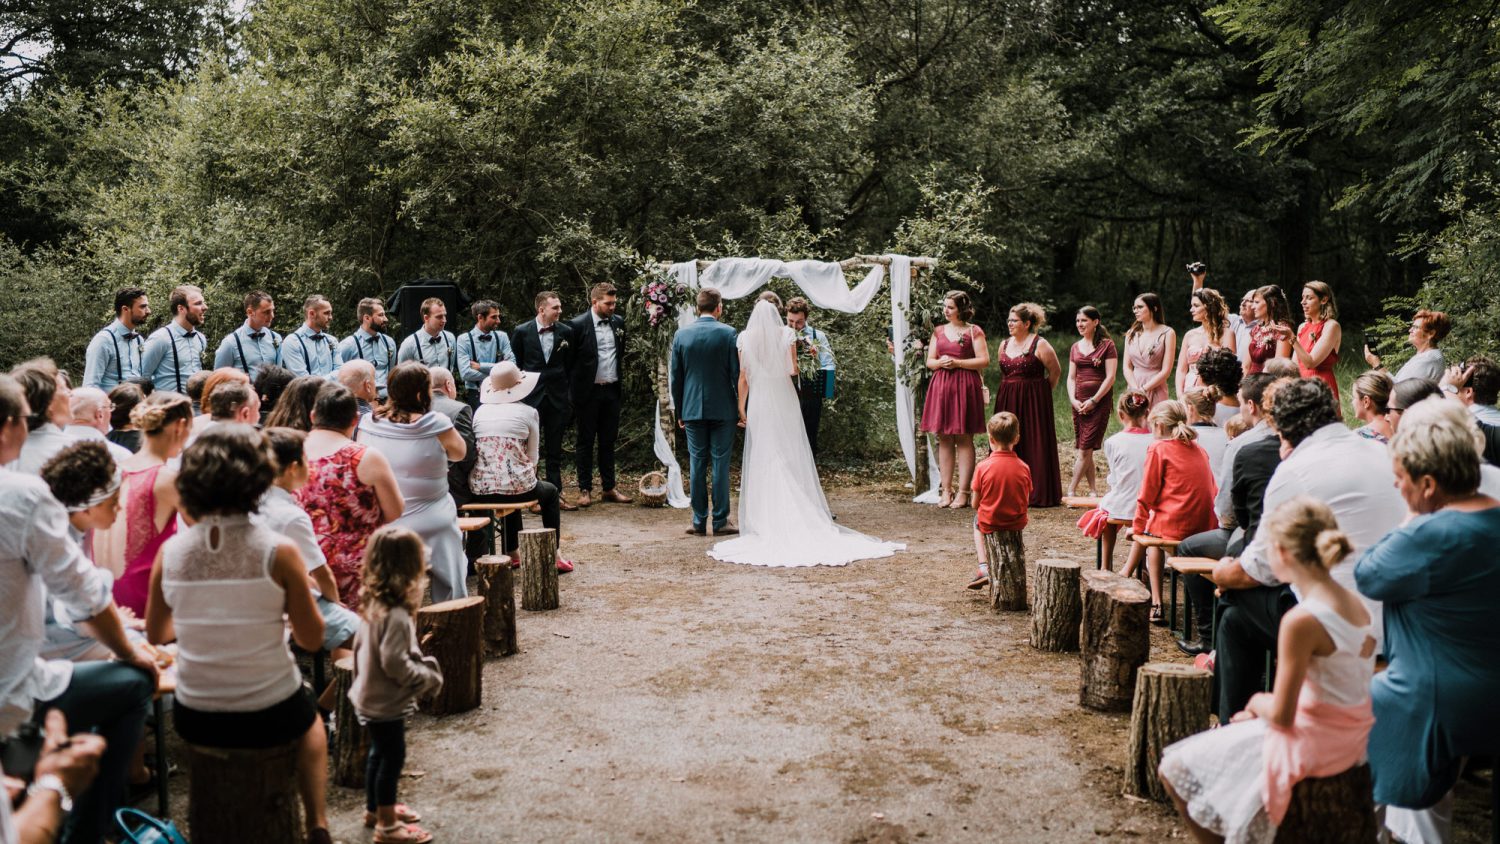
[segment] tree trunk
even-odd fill
[[[518,653],[514,577],[508,556],[484,556],[475,562],[480,591],[485,603],[483,633],[489,652],[502,657]]]
[[[1106,570],[1084,570],[1081,575],[1084,583],[1083,618],[1080,637],[1081,655],[1081,676],[1080,701],[1083,706],[1102,711],[1128,711],[1132,703],[1137,671],[1145,662],[1149,653],[1149,617],[1150,594],[1146,587],[1137,581]]]
[[[1212,673],[1187,664],[1175,663],[1155,663],[1143,666],[1138,673],[1128,743],[1128,758],[1124,774],[1124,794],[1165,802],[1170,798],[1156,774],[1164,749],[1175,742],[1209,728]]]
[[[1080,578],[1081,566],[1075,562],[1058,559],[1044,559],[1037,562],[1035,588],[1031,617],[1030,642],[1033,647],[1044,651],[1059,652],[1077,651],[1079,647],[1079,631],[1082,615],[1082,600],[1080,590]]]
[[[471,710],[479,706],[482,692],[481,665],[483,650],[483,620],[485,599],[477,595],[431,605],[420,609],[417,616],[418,636],[423,653],[436,659],[445,679],[439,692],[421,704],[423,710],[434,715],[445,715]]]
[[[1020,531],[998,531],[984,535],[989,577],[989,598],[991,607],[996,610],[1023,611],[1027,609],[1027,587],[1023,537]]]
[[[263,842],[295,842],[303,839],[302,811],[296,779],[297,746],[295,742],[266,749],[226,749],[187,745],[187,758],[190,769],[190,781],[188,823],[194,841],[228,844],[259,844]]]
[[[1369,764],[1363,764],[1332,777],[1304,779],[1294,787],[1286,814],[1277,832],[1276,841],[1281,844],[1368,844],[1376,840],[1378,832],[1372,796],[1373,786]]]
[[[522,608],[531,611],[556,609],[560,605],[556,559],[556,537],[552,529],[525,529],[519,533],[520,553],[522,564]]]
[[[365,787],[365,775],[369,746],[368,731],[359,721],[348,695],[353,679],[353,657],[347,657],[337,661],[333,667],[332,680],[335,690],[334,729],[329,747],[329,756],[332,763],[332,782],[338,786],[357,789]]]

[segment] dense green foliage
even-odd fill
[[[281,330],[297,321],[295,302],[313,290],[331,296],[339,333],[353,328],[353,302],[420,277],[447,277],[524,319],[535,290],[555,287],[576,312],[590,283],[605,277],[632,288],[649,260],[748,254],[837,259],[865,251],[937,255],[943,268],[919,290],[924,311],[947,286],[978,290],[981,326],[998,335],[1006,303],[1043,301],[1063,328],[1077,304],[1096,302],[1119,332],[1135,292],[1163,291],[1174,323],[1184,324],[1185,260],[1205,259],[1232,302],[1248,286],[1321,277],[1334,284],[1351,337],[1392,302],[1391,320],[1403,319],[1414,300],[1493,318],[1460,324],[1452,343],[1466,351],[1491,347],[1500,310],[1497,206],[1492,189],[1496,27],[1488,4],[1131,0],[1060,4],[999,0],[532,0],[259,0],[237,15],[226,0],[0,0],[0,198],[8,212],[0,221],[0,364],[44,352],[75,368],[116,287],[143,283],[161,305],[170,286],[190,280],[207,288],[213,338],[239,322],[238,294],[260,286],[281,298]],[[829,447],[849,455],[889,446],[889,367],[882,357],[886,318],[878,307],[859,317],[815,316],[840,351],[842,396],[830,411]]]

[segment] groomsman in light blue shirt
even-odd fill
[[[397,357],[398,362],[419,361],[430,367],[437,366],[453,371],[456,367],[456,342],[453,333],[443,329],[447,322],[446,306],[442,299],[434,297],[423,301],[420,310],[423,321],[423,326],[405,338],[400,345]]]
[[[310,375],[332,379],[340,362],[337,339],[328,330],[332,316],[331,304],[323,295],[313,294],[304,300],[305,323],[282,341],[281,365],[298,376]]]
[[[796,335],[799,375],[797,381],[800,406],[811,451],[816,458],[818,451],[818,437],[824,400],[831,394],[835,377],[835,359],[826,334],[808,324],[810,306],[803,297],[793,297],[786,304],[786,324]],[[804,358],[816,357],[815,378],[805,378],[800,374],[804,368],[800,360]]]
[[[206,315],[206,302],[200,288],[193,285],[180,285],[171,292],[169,300],[172,320],[152,333],[146,344],[142,357],[142,375],[152,379],[156,390],[171,391],[186,395],[186,385],[191,376],[202,369],[202,363],[208,340],[199,329]]]
[[[243,300],[247,321],[225,337],[218,348],[214,360],[214,368],[233,367],[245,372],[253,384],[261,369],[268,365],[280,365],[280,354],[281,336],[269,328],[274,320],[275,311],[273,298],[265,291],[255,290],[247,294]]]
[[[470,331],[458,338],[457,349],[458,370],[466,388],[466,398],[469,405],[477,410],[482,382],[488,378],[494,365],[501,361],[516,361],[507,335],[499,328],[501,316],[497,303],[489,300],[480,300],[472,305],[471,310],[475,323]]]
[[[395,343],[386,332],[388,319],[383,302],[378,298],[366,297],[357,304],[357,314],[362,326],[339,344],[339,355],[342,362],[358,359],[368,361],[374,368],[377,393],[380,398],[385,398],[389,373],[396,362],[397,348]]]
[[[86,350],[83,386],[96,387],[107,392],[121,382],[141,378],[145,340],[139,331],[151,314],[147,292],[138,286],[120,290],[115,297],[116,319],[98,332],[91,340]]]

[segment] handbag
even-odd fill
[[[990,407],[992,400],[991,392],[987,384],[984,383],[983,376],[984,375],[980,374],[981,381],[982,401],[984,408]],[[975,326],[971,325],[968,334],[972,347],[976,342],[973,335]]]
[[[115,817],[116,824],[124,836],[122,840],[128,844],[190,844],[172,821],[163,821],[134,808],[122,808],[117,811]]]

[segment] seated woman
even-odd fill
[[[1100,501],[1098,509],[1085,515],[1078,524],[1087,535],[1100,537],[1102,542],[1101,556],[1107,568],[1112,568],[1112,554],[1120,525],[1108,524],[1108,519],[1133,520],[1136,510],[1136,502],[1147,451],[1154,438],[1146,426],[1151,407],[1150,400],[1145,393],[1132,390],[1122,395],[1117,405],[1117,417],[1124,428],[1104,441],[1103,448],[1108,468],[1108,490]]]
[[[1214,390],[1212,397],[1215,403],[1211,419],[1221,427],[1228,419],[1240,413],[1239,387],[1246,372],[1238,358],[1226,349],[1218,348],[1208,348],[1200,356],[1196,367],[1203,386]]]
[[[520,402],[534,390],[539,380],[538,373],[522,372],[513,362],[503,361],[493,367],[489,378],[483,384],[479,409],[474,416],[473,428],[478,456],[469,479],[475,503],[508,503],[535,499],[539,502],[544,527],[557,531],[559,543],[558,572],[573,571],[573,563],[561,557],[559,490],[553,484],[538,478],[539,420],[537,410]],[[509,548],[513,565],[519,565],[517,545],[521,521],[520,512],[507,515],[504,524],[504,545]]]
[[[207,747],[257,749],[298,742],[298,780],[311,842],[330,842],[325,799],[327,749],[324,727],[286,643],[286,626],[290,624],[292,641],[309,652],[322,648],[324,625],[310,590],[302,557],[291,541],[253,523],[250,518],[276,474],[266,438],[247,425],[225,424],[208,429],[184,453],[177,483],[188,528],[163,544],[152,572],[147,633],[152,644],[179,643],[178,678],[173,722],[177,732],[186,742]]]
[[[1281,617],[1274,693],[1256,693],[1226,727],[1196,734],[1165,749],[1158,772],[1181,816],[1199,841],[1273,842],[1288,807],[1293,787],[1304,778],[1335,776],[1362,762],[1372,722],[1369,683],[1375,657],[1370,615],[1358,597],[1335,582],[1328,571],[1353,550],[1327,505],[1305,496],[1286,501],[1260,525],[1270,538],[1271,564],[1276,576],[1298,588],[1302,601]]]
[[[1394,381],[1389,374],[1378,370],[1372,370],[1360,375],[1351,386],[1356,418],[1365,423],[1354,431],[1361,436],[1387,444],[1394,431],[1386,418]]]
[[[68,536],[92,558],[92,535],[95,530],[107,530],[114,525],[120,510],[120,493],[123,476],[104,444],[96,441],[83,441],[67,447],[47,461],[41,469],[41,476],[57,500],[68,511]],[[52,602],[48,601],[45,608],[45,641],[41,654],[44,659],[63,659],[76,662],[110,659],[111,651],[94,637],[79,629],[67,619],[56,615]]]
[[[1196,444],[1197,432],[1188,422],[1188,411],[1181,401],[1168,401],[1157,404],[1149,419],[1155,441],[1148,447],[1132,530],[1137,535],[1144,534],[1179,541],[1194,534],[1216,528],[1218,521],[1213,509],[1216,488],[1206,452]],[[1161,596],[1161,579],[1165,556],[1160,548],[1149,548],[1147,556],[1147,570],[1152,600],[1150,619],[1154,623],[1165,624]],[[1138,555],[1133,554],[1121,575],[1132,576],[1138,563]]]
[[[1479,492],[1481,437],[1469,413],[1457,402],[1430,398],[1405,408],[1390,444],[1397,487],[1414,517],[1364,552],[1353,570],[1360,594],[1383,603],[1387,668],[1371,683],[1376,723],[1369,744],[1376,803],[1425,810],[1444,800],[1458,778],[1464,756],[1500,753],[1500,729],[1494,717],[1495,701],[1500,698],[1500,629],[1493,617],[1500,600],[1500,502]],[[1395,829],[1406,841],[1432,836]],[[1389,826],[1399,814],[1393,810],[1386,813]],[[1407,820],[1430,823],[1430,815]]]
[[[1197,435],[1197,443],[1206,453],[1215,478],[1219,478],[1225,452],[1229,439],[1226,433],[1215,421],[1216,391],[1212,388],[1195,388],[1188,391],[1182,398],[1189,411],[1189,420]]]

